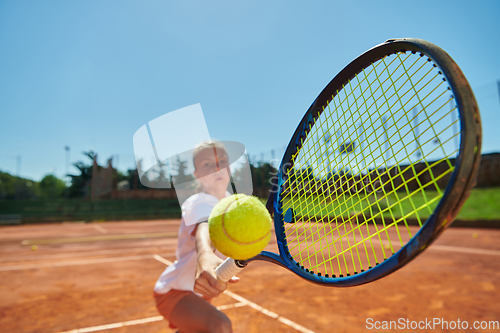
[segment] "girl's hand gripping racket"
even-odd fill
[[[264,260],[283,266],[301,277],[318,284],[343,287],[364,284],[385,276],[405,265],[428,247],[453,221],[475,184],[481,152],[481,126],[477,104],[466,79],[451,57],[439,47],[423,40],[404,38],[389,40],[369,50],[347,65],[322,91],[307,111],[294,133],[283,157],[267,207],[273,215],[279,254],[264,251],[251,259],[236,261],[229,258],[218,271],[226,281],[252,260]]]

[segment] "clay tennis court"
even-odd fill
[[[175,260],[176,234],[180,220],[159,220],[151,221],[0,226],[0,332],[173,332],[157,313],[152,296],[153,286],[158,276],[171,261]],[[362,286],[344,289],[316,286],[297,277],[284,269],[267,263],[253,262],[241,274],[241,283],[230,285],[229,291],[213,302],[232,319],[234,332],[367,332],[367,319],[372,317],[373,321],[396,321],[400,318],[416,321],[437,318],[447,321],[468,321],[469,328],[474,321],[500,321],[500,315],[500,229],[450,228],[424,253],[404,268],[381,280]],[[447,330],[438,325],[433,331],[476,331],[475,329],[459,330]],[[273,241],[266,249],[275,251],[276,245]]]

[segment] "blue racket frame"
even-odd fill
[[[404,38],[400,39],[392,39],[374,47],[361,55],[344,68],[325,88],[311,105],[294,133],[281,162],[277,178],[267,202],[267,208],[274,217],[275,230],[279,254],[264,251],[255,257],[239,263],[244,265],[253,260],[268,261],[286,268],[308,281],[318,284],[339,287],[348,287],[364,284],[381,278],[395,271],[413,259],[430,245],[452,222],[467,198],[471,189],[475,184],[480,160],[481,142],[481,127],[478,107],[471,89],[460,69],[448,54],[436,45],[420,39]],[[323,111],[332,95],[351,79],[363,68],[389,54],[408,51],[417,52],[430,58],[442,71],[454,94],[459,114],[461,127],[460,150],[455,162],[455,169],[441,199],[433,213],[408,243],[386,260],[367,270],[349,276],[335,277],[326,277],[303,268],[290,254],[285,236],[285,215],[280,204],[281,193],[292,155],[299,149],[307,136],[310,127]]]

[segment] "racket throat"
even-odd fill
[[[247,266],[247,262],[246,262],[242,260],[234,260],[235,265],[239,268],[245,268]]]

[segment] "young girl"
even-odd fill
[[[213,208],[221,198],[231,195],[227,190],[230,181],[228,156],[222,143],[215,141],[205,141],[196,146],[193,152],[194,174],[201,186],[202,192],[189,197],[182,205],[182,219],[178,235],[177,260],[163,272],[157,281],[154,290],[154,295],[158,310],[170,324],[171,328],[178,328],[180,332],[216,332],[221,333],[232,332],[231,322],[225,314],[219,311],[209,303],[211,299],[217,296],[227,288],[226,284],[219,281],[215,275],[215,268],[226,258],[214,249],[209,236],[207,220]],[[237,282],[238,278],[234,277],[230,282]]]

